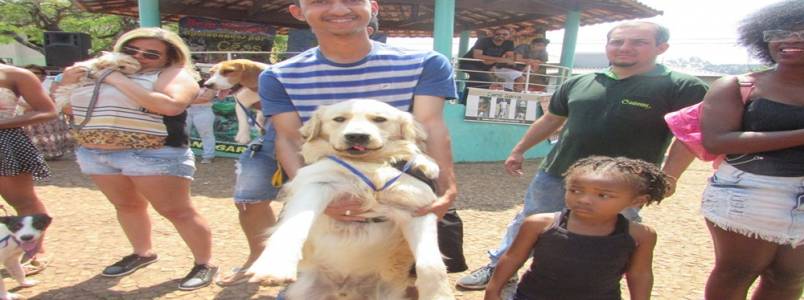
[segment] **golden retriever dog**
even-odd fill
[[[290,283],[287,292],[288,300],[323,300],[327,299],[382,300],[406,299],[404,290],[414,284],[422,300],[454,299],[437,243],[436,214],[413,217],[414,210],[432,204],[438,197],[426,183],[395,167],[400,164],[432,180],[438,176],[438,165],[419,148],[427,134],[410,114],[375,100],[357,99],[319,108],[300,130],[306,140],[300,151],[307,165],[298,170],[296,177],[283,187],[279,198],[285,201],[285,206],[262,254],[249,270],[253,281],[271,285]],[[330,202],[348,194],[363,200],[365,222],[341,222],[322,214]],[[414,282],[409,272],[414,265],[417,277]]]
[[[133,57],[126,54],[115,52],[109,52],[103,51],[99,57],[75,63],[74,66],[78,66],[87,69],[86,76],[76,83],[63,85],[58,86],[54,92],[54,99],[56,103],[57,111],[61,111],[69,102],[71,94],[76,88],[94,83],[102,71],[110,69],[116,70],[124,74],[129,75],[134,74],[139,71],[141,67],[138,61]]]
[[[246,88],[239,88],[234,96],[245,108],[259,107],[258,84],[258,80],[259,74],[269,65],[246,59],[236,59],[221,62],[214,65],[209,69],[210,77],[204,84],[204,87],[219,90],[231,89],[241,86]],[[235,137],[235,141],[242,144],[248,144],[251,139],[247,113],[240,105],[236,105],[236,114],[238,121],[238,131]],[[256,114],[256,121],[260,126],[264,125],[264,118],[261,112]]]

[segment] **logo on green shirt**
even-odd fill
[[[627,99],[628,98],[621,100],[621,104],[625,105],[629,105],[641,108],[647,110],[651,109],[652,107],[650,104],[641,102],[635,100]]]

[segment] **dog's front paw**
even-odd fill
[[[296,260],[288,259],[281,260],[267,258],[269,259],[258,259],[249,269],[247,273],[252,275],[249,281],[252,282],[257,282],[263,285],[275,286],[288,284],[296,281],[297,277],[297,267],[298,263]]]
[[[418,155],[414,160],[414,168],[419,170],[428,178],[433,179],[438,177],[440,170],[438,164],[434,161],[428,157],[424,155]]]
[[[19,286],[22,287],[31,287],[36,285],[40,282],[38,280],[30,279],[26,279],[21,282],[19,282]]]
[[[251,140],[251,136],[249,131],[238,131],[238,132],[235,137],[235,141],[236,141],[241,144],[245,145],[249,143]]]

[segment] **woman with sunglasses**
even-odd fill
[[[739,42],[750,50],[756,57],[770,66],[769,70],[747,74],[740,79],[734,77],[722,78],[713,84],[704,99],[701,120],[703,144],[710,153],[726,154],[725,160],[710,179],[703,196],[702,211],[714,243],[715,265],[706,284],[705,299],[745,299],[750,285],[759,277],[759,283],[751,299],[800,299],[804,282],[804,0],[788,0],[768,6],[745,19],[739,29]],[[739,83],[753,86],[744,105],[741,96]]]
[[[94,109],[92,113],[83,115],[86,123],[77,133],[80,146],[75,152],[82,173],[87,174],[115,207],[118,221],[131,244],[133,252],[103,270],[101,276],[116,277],[127,275],[157,260],[157,255],[152,245],[150,221],[147,210],[149,203],[160,214],[172,223],[194,256],[194,264],[191,270],[179,283],[179,290],[192,290],[208,286],[218,269],[211,265],[211,234],[207,223],[191,204],[190,185],[196,170],[193,155],[188,146],[188,136],[185,131],[186,109],[197,94],[199,89],[187,45],[175,33],[158,28],[140,28],[125,33],[117,40],[113,50],[133,56],[142,66],[137,74],[127,76],[116,71],[106,77],[96,97],[97,104],[92,108],[86,107],[83,111]],[[69,67],[64,72],[62,84],[76,83],[87,72],[81,67]],[[137,132],[123,125],[153,120],[156,115],[161,122],[148,125],[163,130]],[[76,99],[81,93],[74,92],[70,99],[77,123],[82,109],[75,103],[85,103],[86,99]],[[102,123],[112,117],[123,121],[112,123]],[[122,107],[127,109],[115,115]],[[114,114],[103,119],[104,114]],[[85,98],[94,93],[83,94]]]

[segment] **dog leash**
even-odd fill
[[[70,124],[72,128],[76,130],[80,130],[89,122],[92,115],[97,104],[100,89],[102,85],[103,80],[116,70],[110,69],[106,69],[101,72],[99,77],[95,80],[95,84],[93,89],[93,93],[91,97],[90,102],[88,105],[84,120],[80,124],[76,125],[73,123],[72,118]]]
[[[241,101],[232,93],[232,97],[240,108],[244,111],[250,122],[255,126],[260,129],[260,131],[264,136],[266,129],[258,123],[254,115],[255,113],[243,105]],[[284,182],[284,176],[283,171],[281,167],[277,161],[277,169],[272,176],[271,181],[272,186],[279,188]],[[262,150],[262,145],[264,138],[262,135],[255,143],[251,143],[248,147],[252,152],[251,153],[252,158],[255,153]],[[245,87],[240,86],[238,90]]]

